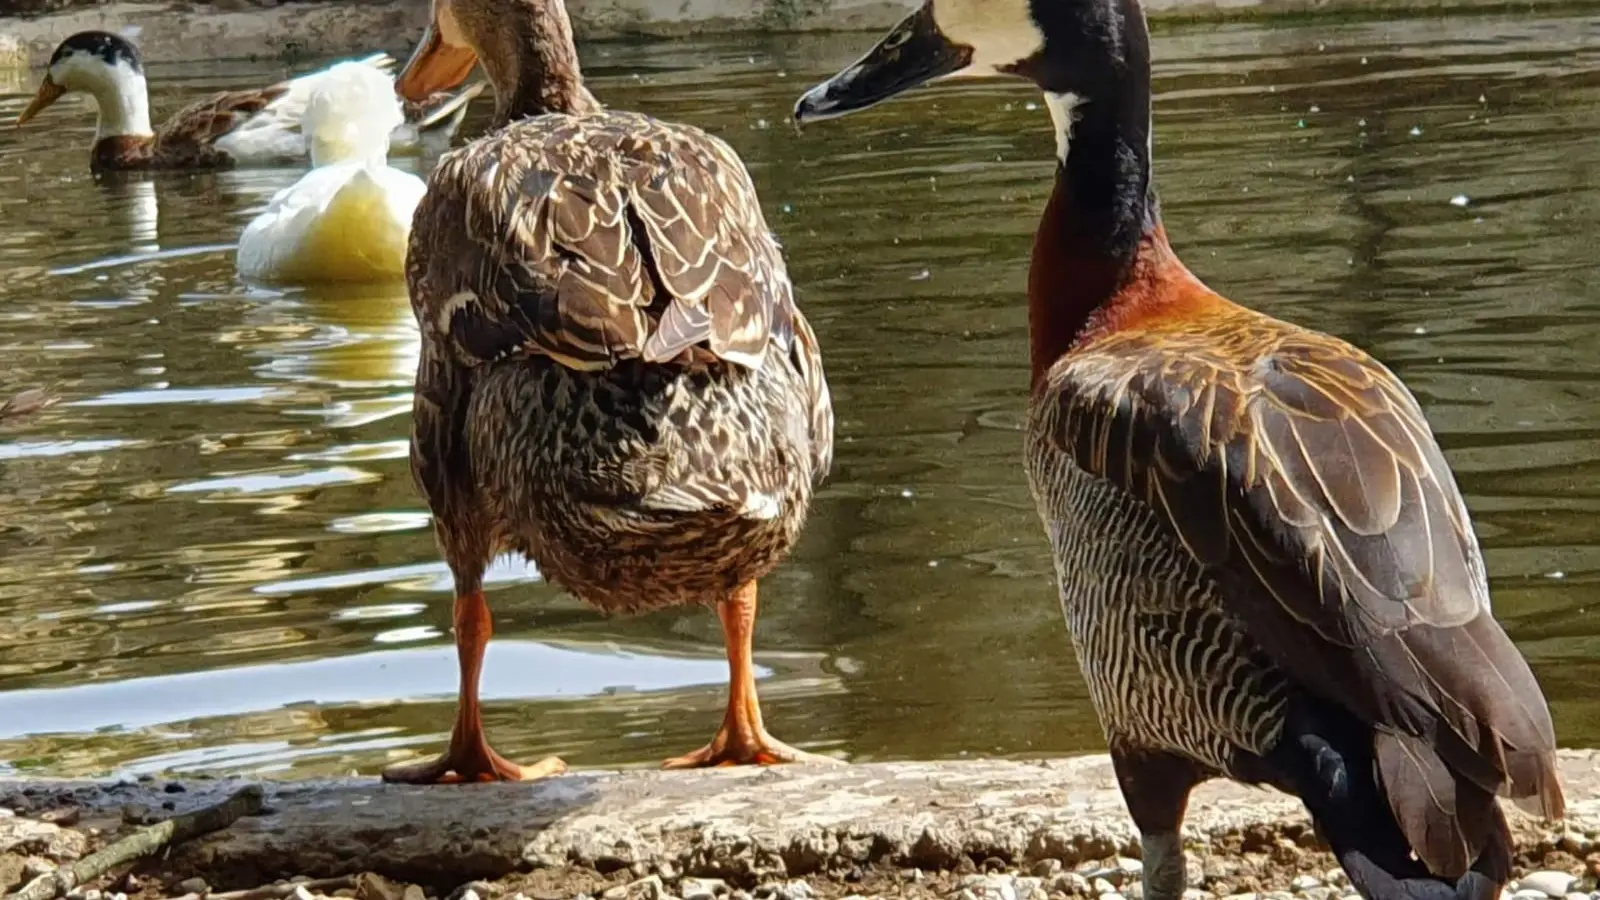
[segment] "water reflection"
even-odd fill
[[[62,775],[171,767],[222,771],[363,772],[440,746],[452,715],[449,582],[406,465],[407,414],[418,339],[403,288],[268,292],[238,283],[231,251],[241,227],[299,173],[291,169],[95,182],[80,154],[94,123],[67,114],[46,129],[0,130],[0,339],[16,384],[55,384],[67,401],[0,433],[0,760]],[[584,63],[607,101],[710,128],[745,156],[825,350],[839,418],[837,463],[794,558],[767,582],[757,640],[765,714],[785,740],[857,759],[1051,753],[1097,748],[1100,737],[1054,604],[1050,565],[1020,470],[1018,432],[1027,376],[1023,288],[1031,235],[1048,181],[1052,142],[1038,98],[1018,84],[953,82],[892,105],[864,113],[847,128],[787,129],[786,114],[797,90],[848,62],[873,37],[589,46]],[[1583,19],[1514,17],[1166,32],[1157,37],[1157,164],[1168,225],[1189,264],[1233,298],[1353,340],[1397,369],[1420,396],[1459,474],[1486,545],[1498,611],[1548,687],[1564,743],[1600,741],[1600,631],[1590,600],[1600,574],[1600,342],[1599,181],[1600,48]],[[609,620],[544,583],[534,567],[506,558],[491,571],[498,634],[485,674],[488,725],[500,750],[516,758],[558,753],[577,765],[651,764],[702,741],[721,713],[723,666],[715,616],[699,609]],[[155,70],[157,116],[204,92],[281,77],[277,66]]]

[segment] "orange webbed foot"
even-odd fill
[[[752,739],[741,740],[731,737],[727,731],[721,731],[711,743],[696,751],[666,760],[663,764],[664,769],[685,769],[753,765],[770,765],[795,763],[841,765],[842,761],[834,758],[797,749],[772,737],[763,730]]]
[[[457,753],[453,747],[443,755],[433,760],[393,765],[382,770],[382,778],[385,782],[424,785],[503,781],[531,781],[558,775],[567,771],[567,766],[559,757],[549,756],[529,766],[524,766],[508,761],[486,745],[471,753]]]

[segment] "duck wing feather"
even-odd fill
[[[215,145],[219,139],[237,130],[252,117],[259,114],[289,90],[289,82],[283,82],[263,89],[222,92],[193,103],[179,110],[157,129],[154,151],[157,158],[170,165],[183,166],[221,162],[222,155]]]
[[[1079,465],[1142,498],[1220,582],[1232,611],[1273,662],[1311,691],[1339,703],[1376,728],[1375,752],[1396,814],[1418,854],[1436,873],[1463,872],[1484,844],[1494,793],[1505,793],[1555,819],[1563,814],[1549,710],[1528,665],[1492,616],[1483,560],[1462,496],[1416,400],[1390,370],[1345,342],[1254,313],[1218,299],[1203,318],[1158,322],[1088,339],[1055,365],[1035,404],[1043,439]]]
[[[415,213],[407,273],[424,348],[417,387],[419,432],[458,432],[461,424],[424,426],[424,401],[444,412],[462,405],[450,393],[463,390],[472,370],[496,359],[540,354],[576,371],[604,371],[629,358],[674,365],[732,364],[752,369],[782,358],[795,368],[808,394],[812,475],[821,479],[831,460],[832,411],[814,336],[797,309],[780,247],[765,223],[753,184],[737,155],[726,143],[698,129],[621,111],[584,115],[551,114],[523,120],[444,156],[429,179],[429,190]],[[717,487],[723,479],[708,471],[704,479],[688,476],[659,501],[673,508],[747,502]],[[440,479],[464,464],[459,452],[451,470],[448,447],[413,450]],[[768,355],[774,342],[784,353]]]

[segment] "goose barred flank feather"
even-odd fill
[[[1436,876],[1459,877],[1479,858],[1499,821],[1491,798],[1503,793],[1558,819],[1565,808],[1556,777],[1552,723],[1527,664],[1492,617],[1481,554],[1455,481],[1413,397],[1385,367],[1336,338],[1296,327],[1216,299],[1204,318],[1177,317],[1086,339],[1056,366],[1034,404],[1028,458],[1039,506],[1055,547],[1063,605],[1110,742],[1181,753],[1224,775],[1258,781],[1248,757],[1265,757],[1280,739],[1291,695],[1303,691],[1335,702],[1372,730],[1371,749],[1394,816],[1419,857]]]

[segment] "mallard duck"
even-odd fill
[[[633,611],[714,602],[721,619],[730,669],[730,690],[723,724],[709,745],[665,764],[688,767],[821,759],[771,738],[760,714],[751,659],[758,581],[779,563],[800,533],[814,487],[831,465],[833,419],[817,341],[797,306],[779,246],[766,225],[748,172],[728,144],[696,128],[603,109],[583,84],[562,0],[434,0],[432,23],[396,85],[410,98],[459,84],[481,58],[495,94],[497,131],[441,158],[416,213],[406,274],[421,340],[410,459],[455,581],[455,636],[462,669],[457,719],[447,751],[437,760],[389,768],[383,777],[400,782],[534,778],[564,770],[555,756],[524,768],[495,754],[483,734],[476,683],[492,624],[481,586],[485,567],[507,549],[531,557],[546,577],[603,611]]]
[[[1564,812],[1549,708],[1529,667],[1492,615],[1483,559],[1463,498],[1416,399],[1385,366],[1344,341],[1255,312],[1219,296],[1185,267],[1168,242],[1152,181],[1150,41],[1138,0],[928,0],[859,61],[800,97],[794,116],[808,122],[861,109],[940,76],[966,71],[1021,76],[1042,88],[1058,142],[1054,186],[1036,236],[1028,287],[1032,388],[1025,444],[1028,478],[1054,552],[1062,606],[1128,808],[1142,836],[1146,900],[1178,900],[1186,885],[1180,829],[1191,788],[1217,775],[1276,787],[1299,797],[1359,891],[1368,898],[1496,898],[1509,873],[1512,844],[1496,794],[1510,796],[1555,819]]]
[[[413,212],[427,188],[418,176],[387,166],[387,145],[392,130],[403,116],[389,75],[362,63],[348,62],[330,68],[311,90],[301,128],[310,147],[312,169],[293,185],[275,194],[268,207],[243,230],[237,254],[238,271],[247,279],[278,282],[358,282],[397,281],[402,277]]]
[[[259,89],[218,93],[180,109],[157,130],[152,127],[144,68],[137,48],[126,37],[102,31],[83,31],[67,38],[54,50],[45,76],[34,97],[15,122],[21,127],[65,94],[80,90],[94,97],[100,114],[91,160],[92,171],[151,169],[213,169],[303,161],[309,153],[299,126],[310,91],[329,71],[322,70]],[[414,147],[442,133],[445,141],[459,125],[468,103],[483,87],[476,85],[454,96],[418,98],[410,109],[416,117],[396,127],[392,140],[393,147]],[[364,64],[386,72],[394,63],[385,53],[360,60]]]

